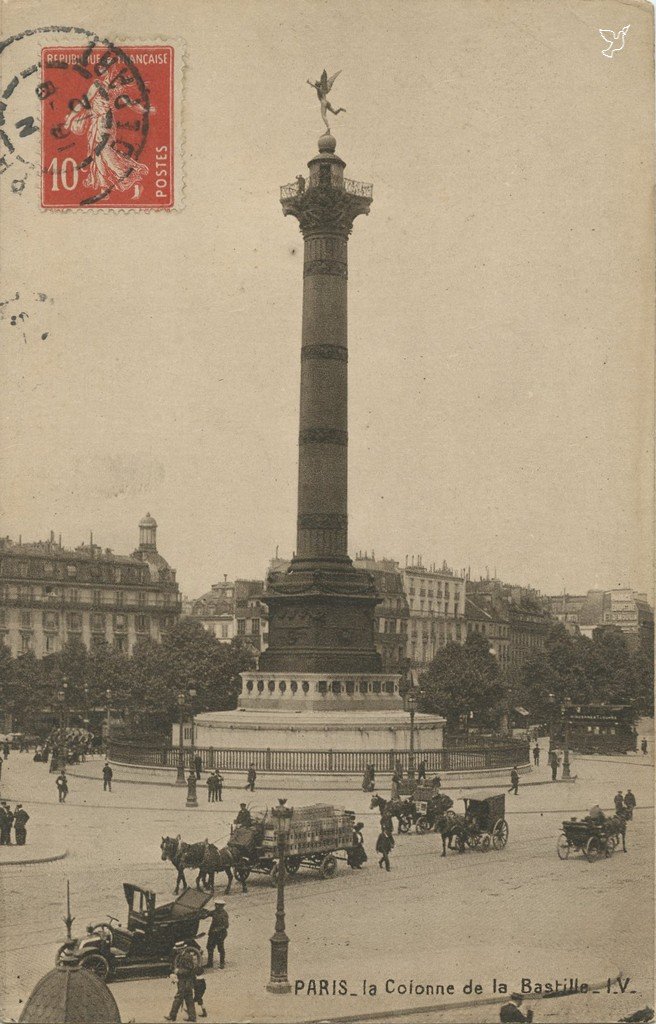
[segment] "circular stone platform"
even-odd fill
[[[410,715],[403,710],[339,711],[318,711],[240,708],[234,711],[204,713],[195,718],[195,742],[198,747],[215,748],[222,751],[231,749],[297,751],[328,751],[348,753],[406,751],[410,748]],[[417,750],[427,752],[442,749],[445,719],[438,715],[416,714],[414,722],[414,745]]]

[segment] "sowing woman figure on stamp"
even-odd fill
[[[88,106],[73,110],[66,119],[63,125],[77,135],[87,134],[89,167],[89,173],[82,183],[87,187],[104,191],[115,189],[125,191],[137,184],[148,172],[148,166],[122,153],[116,148],[117,134],[116,120],[111,110],[110,95],[110,73],[108,72],[89,88],[86,95]],[[147,113],[142,105],[133,101],[129,110],[137,110],[141,113]],[[148,113],[154,113],[152,106]]]

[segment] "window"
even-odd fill
[[[119,590],[116,594],[116,600],[117,606],[122,607],[125,602],[125,596],[124,592]]]
[[[77,574],[77,566],[72,563],[67,565],[66,571],[68,577],[75,577]]]
[[[245,635],[246,631],[246,619],[237,619],[237,635]]]
[[[149,617],[146,615],[140,614],[135,616],[135,627],[137,632],[147,632],[149,629]]]
[[[32,622],[32,616],[30,610],[21,610],[20,615],[20,622],[21,628],[31,628]]]
[[[114,629],[116,631],[125,631],[127,628],[127,616],[120,614],[116,614],[113,619]]]
[[[67,629],[73,632],[79,632],[82,628],[82,616],[78,613],[68,613],[66,617]]]
[[[259,635],[260,627],[260,618],[253,618],[251,621],[251,633],[255,635],[255,634]]]
[[[52,653],[58,650],[58,638],[56,634],[45,634],[45,653]]]
[[[21,637],[21,653],[26,653],[32,649],[32,636],[24,634]]]
[[[43,612],[43,627],[47,630],[58,630],[59,626],[59,614],[55,612]]]
[[[127,652],[127,638],[123,636],[116,636],[114,639],[114,645],[116,650],[120,652]]]
[[[72,588],[67,591],[67,596],[69,603],[74,604],[79,603],[79,590],[76,588]],[[55,595],[57,591],[56,588],[52,588]]]
[[[19,576],[26,578],[28,575],[28,562],[17,562],[17,571]]]
[[[137,597],[138,604],[141,608],[146,605],[146,593],[143,591],[139,591]]]
[[[94,632],[105,632],[105,618],[103,614],[94,613],[91,617],[91,630]]]
[[[93,590],[93,604],[97,606],[102,605],[102,591],[98,590]]]
[[[221,637],[225,639],[226,638],[228,637],[228,627],[227,623],[223,623],[222,625],[221,623]]]

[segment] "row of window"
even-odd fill
[[[147,583],[146,570],[136,566],[117,566],[98,563],[82,563],[57,561],[29,560],[20,560],[13,558],[3,558],[0,564],[0,575],[7,577],[20,577],[25,578],[42,577],[75,579],[76,578],[119,583],[123,582],[136,583]]]
[[[246,635],[247,631],[246,627],[249,620],[239,618],[241,619],[237,619],[237,635]],[[252,634],[259,635],[260,631],[260,618],[254,618],[250,620],[251,624],[250,633]]]
[[[64,622],[69,632],[82,632],[83,620],[81,613],[68,613],[64,616],[56,612],[47,611],[42,613],[40,621],[44,631],[58,631]],[[19,624],[21,629],[32,629],[39,621],[39,614],[28,610],[21,610],[19,616]],[[105,632],[106,624],[106,616],[95,612],[91,617],[91,632]],[[111,618],[114,631],[122,631],[127,630],[129,623],[129,616],[122,614],[114,614]],[[134,615],[135,631],[140,632],[147,632],[150,628],[150,615]],[[9,626],[9,615],[6,609],[0,609],[0,626]]]
[[[44,598],[51,601],[59,600],[71,604],[79,604],[81,592],[83,599],[90,591],[86,590],[81,591],[77,588],[63,588],[51,585],[40,587],[18,585],[13,588],[6,586],[0,587],[0,600],[9,601],[15,598],[20,601],[28,603]],[[145,606],[154,602],[148,600],[149,595],[154,598],[155,604],[167,606],[175,604],[178,599],[177,594],[170,592],[132,591],[92,590],[92,603],[97,606],[106,605],[134,605]]]
[[[423,587],[418,589],[411,583],[409,587],[409,594],[413,596],[417,594],[421,597],[426,597],[431,598],[434,596],[439,599],[443,597],[442,586],[439,582],[434,592],[431,586],[427,588]],[[444,596],[447,600],[450,594],[449,583],[444,583]],[[460,598],[460,592],[458,588],[454,588],[453,597],[455,602],[458,602]]]

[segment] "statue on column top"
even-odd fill
[[[326,97],[330,91],[335,80],[342,71],[339,71],[329,78],[325,68],[319,81],[313,82],[307,79],[307,83],[316,90],[321,106],[321,115],[326,127],[326,134],[330,134],[330,127],[326,115],[328,111],[337,116],[340,112],[346,112],[346,108],[341,107],[334,109]]]

